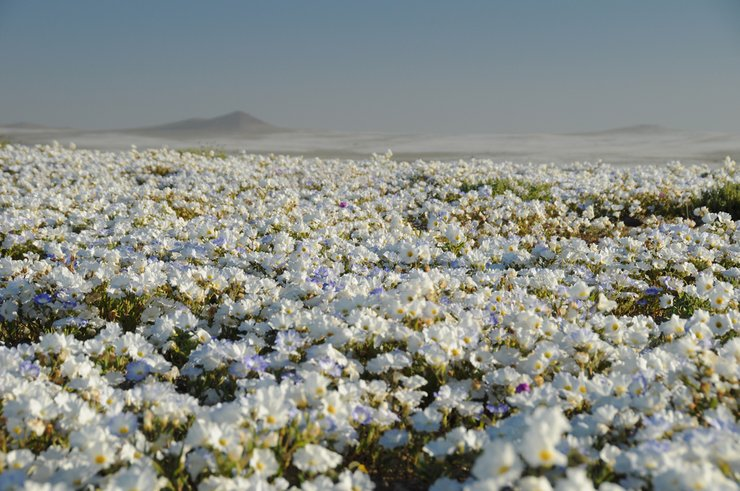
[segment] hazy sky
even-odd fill
[[[117,128],[159,123],[195,116],[209,117],[240,109],[275,124],[288,127],[399,132],[558,132],[587,131],[644,123],[699,130],[740,131],[740,0],[496,1],[320,1],[211,1],[0,0],[0,123],[21,121],[88,128]]]

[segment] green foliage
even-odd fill
[[[166,177],[176,173],[175,169],[166,165],[160,164],[153,165],[147,166],[144,170],[145,173],[162,177]]]
[[[640,210],[630,216],[626,207],[617,212],[612,211],[608,203],[603,202],[602,197],[594,195],[584,196],[581,201],[594,206],[595,217],[609,216],[613,221],[630,217],[634,219],[643,219],[650,216],[659,216],[669,220],[677,218],[695,219],[694,209],[705,207],[712,213],[725,212],[731,215],[734,221],[740,219],[740,183],[726,181],[703,191],[700,195],[692,197],[674,198],[664,196],[663,194],[645,193],[633,195],[633,200],[638,202]]]
[[[226,159],[228,155],[225,151],[214,148],[206,147],[201,147],[197,148],[186,148],[177,151],[181,155],[188,154],[214,159]]]
[[[461,185],[460,190],[463,194],[475,190],[479,190],[485,186],[491,187],[491,195],[500,195],[510,191],[523,200],[528,201],[535,200],[548,201],[552,199],[550,184],[529,182],[521,180],[517,180],[499,178],[495,178],[474,183],[466,182]]]
[[[695,207],[706,206],[712,213],[725,212],[731,215],[734,221],[740,219],[740,183],[728,181],[721,185],[705,190],[699,199],[694,203]]]
[[[16,260],[21,260],[25,258],[27,254],[35,254],[41,256],[44,250],[29,241],[27,242],[13,245],[7,249],[3,250],[0,250],[0,255]]]
[[[89,305],[97,308],[100,317],[110,322],[118,322],[124,331],[134,331],[136,327],[140,322],[141,316],[150,299],[149,295],[137,296],[129,293],[120,298],[116,298],[109,296],[106,290],[108,285],[103,284],[92,291],[87,297],[86,302]]]
[[[690,295],[684,292],[682,292],[674,299],[673,304],[665,316],[669,317],[674,314],[684,319],[689,318],[693,315],[695,311],[699,309],[708,310],[710,309],[710,305],[708,301]]]
[[[654,215],[670,219],[679,217],[692,218],[694,209],[705,207],[712,213],[725,212],[731,215],[734,221],[740,219],[740,184],[727,181],[714,187],[704,190],[701,195],[687,200],[666,200],[658,196],[642,196],[643,207],[648,210]]]
[[[20,344],[37,342],[40,337],[47,332],[52,332],[53,328],[51,322],[35,321],[29,321],[21,319],[11,322],[0,322],[0,343],[9,346],[16,346]]]

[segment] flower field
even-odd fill
[[[729,158],[719,168],[680,165],[618,168],[604,164],[524,165],[477,160],[454,162],[397,162],[390,153],[359,161],[155,150],[106,153],[55,146],[5,146],[0,149],[0,489],[206,490],[287,489],[354,491],[376,489],[411,490],[736,490],[740,476],[740,431],[738,423],[740,340],[740,172]]]

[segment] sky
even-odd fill
[[[93,129],[124,128],[163,123],[191,117],[212,117],[240,109],[280,127],[400,133],[429,133],[586,132],[639,124],[656,124],[679,129],[740,132],[740,0],[581,0],[439,1],[433,0],[313,1],[79,0],[0,0],[0,123],[22,122]]]

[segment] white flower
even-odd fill
[[[267,449],[255,448],[249,461],[249,464],[256,474],[262,477],[271,477],[279,470],[279,464],[272,450]]]
[[[587,299],[590,295],[594,287],[589,287],[586,283],[582,281],[577,281],[573,286],[568,289],[568,294],[572,299],[577,300],[582,300]],[[607,306],[610,304],[606,304]]]
[[[165,478],[159,478],[154,470],[150,466],[136,465],[130,467],[124,468],[115,473],[106,484],[103,489],[107,491],[130,491],[134,490],[149,491],[157,491],[168,485]]]
[[[557,450],[554,444],[544,439],[535,432],[528,431],[524,436],[519,446],[521,454],[530,465],[534,467],[551,467],[556,465],[561,466],[568,464],[566,456]]]
[[[712,289],[708,294],[710,303],[713,309],[720,311],[724,311],[728,308],[732,293],[730,289],[722,288],[721,286]]]
[[[353,472],[349,470],[344,470],[339,476],[338,480],[334,487],[334,491],[371,491],[375,489],[375,485],[367,473],[357,470]]]
[[[379,441],[380,445],[387,449],[392,449],[403,446],[407,444],[409,440],[409,433],[402,430],[393,429],[385,432],[381,437]]]
[[[105,468],[109,467],[115,463],[117,458],[117,453],[115,447],[104,441],[98,441],[93,443],[84,450],[89,459],[89,463],[94,466],[97,466],[101,468]]]
[[[587,475],[585,469],[579,468],[568,468],[566,472],[566,479],[558,481],[555,488],[555,491],[595,491],[591,480]]]
[[[615,309],[618,305],[616,301],[608,299],[603,293],[599,293],[597,305],[597,309],[602,312],[609,312]],[[570,294],[573,295],[573,293]]]
[[[521,461],[512,443],[501,440],[495,440],[483,446],[483,452],[478,458],[472,468],[472,473],[478,480],[488,480],[498,486],[510,484],[521,475],[523,468]]]
[[[316,473],[322,473],[334,468],[341,463],[342,459],[341,455],[325,448],[319,445],[309,444],[298,449],[293,456],[293,465],[302,471]]]
[[[518,491],[552,491],[552,487],[549,481],[544,477],[530,476],[526,476],[518,481],[517,486]]]
[[[536,467],[550,467],[556,465],[563,465],[567,464],[567,458],[556,447],[563,433],[570,428],[570,424],[563,414],[561,409],[557,407],[547,408],[539,407],[532,414],[528,415],[526,419],[528,426],[519,445],[520,453],[529,464]]]

